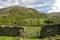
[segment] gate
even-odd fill
[[[38,38],[40,35],[40,27],[25,27],[25,37],[28,38]]]

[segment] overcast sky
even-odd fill
[[[30,8],[34,8],[39,11],[47,13],[54,12],[60,12],[60,0],[0,0],[0,8],[9,7],[9,6],[13,6],[17,5]]]

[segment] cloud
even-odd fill
[[[52,9],[48,11],[48,13],[53,12],[60,12],[60,0],[55,0],[55,2],[52,7]]]
[[[24,6],[33,4],[38,0],[20,0],[20,2],[19,2],[21,6]]]
[[[39,11],[45,12],[49,12],[47,11],[51,10],[52,6],[55,1],[53,0],[42,0],[44,1],[40,0],[32,0],[34,1],[30,0],[26,1],[28,0],[22,0],[20,4],[22,6],[30,8],[34,8]]]
[[[48,3],[42,4],[30,5],[25,6],[29,8],[29,7],[32,8],[41,7],[49,4]]]
[[[36,1],[37,0],[21,0],[21,2],[32,3]]]
[[[53,9],[52,5],[54,2],[54,0],[0,0],[0,8],[5,8],[6,7],[13,6],[17,5],[30,8],[33,8],[39,11],[46,12],[50,11],[52,6],[52,10]]]
[[[18,0],[0,0],[0,8],[9,7],[10,6],[19,5]]]

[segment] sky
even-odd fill
[[[4,8],[12,6],[16,6],[17,5],[29,8],[33,8],[39,11],[40,12],[48,13],[55,12],[60,12],[60,0],[0,0],[0,8]]]

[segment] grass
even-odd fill
[[[0,36],[0,40],[17,40],[17,38],[15,37],[10,37]],[[40,40],[42,39],[34,38],[24,38],[24,40]],[[58,35],[55,37],[60,39],[60,36]],[[47,38],[43,39],[46,40],[50,40]]]
[[[42,39],[32,38],[26,38],[23,40],[40,40]]]
[[[14,37],[10,37],[0,36],[0,40],[16,40],[16,38]]]
[[[17,40],[16,37],[8,37],[0,36],[0,40]],[[39,40],[41,39],[31,38],[24,38],[24,40]]]

